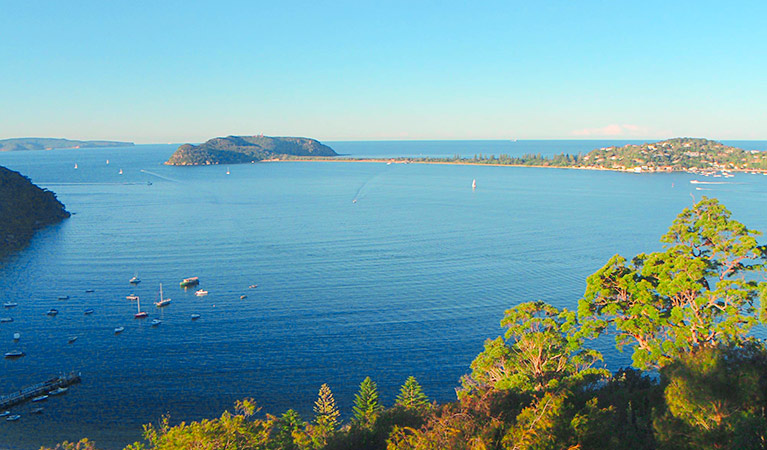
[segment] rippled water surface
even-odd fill
[[[27,449],[88,436],[104,448],[119,448],[140,438],[141,426],[169,412],[172,422],[217,416],[240,398],[253,397],[268,412],[279,413],[292,406],[308,417],[320,383],[327,382],[347,415],[359,382],[368,374],[378,383],[384,403],[390,405],[405,377],[415,375],[431,398],[447,402],[485,339],[497,336],[503,311],[520,302],[538,299],[573,308],[584,289],[586,278],[617,252],[627,256],[660,248],[659,239],[677,213],[703,195],[720,197],[737,219],[756,229],[767,230],[767,176],[739,174],[720,185],[692,185],[688,174],[639,175],[597,171],[444,165],[308,162],[264,163],[224,167],[163,167],[176,146],[156,145],[131,148],[2,153],[0,164],[23,173],[39,185],[54,191],[74,214],[69,220],[38,233],[28,248],[0,262],[0,297],[20,304],[0,313],[16,321],[0,324],[0,350],[22,349],[28,355],[18,360],[0,360],[0,393],[6,393],[64,371],[81,371],[83,382],[61,397],[48,399],[43,415],[30,416],[31,404],[14,408],[23,418],[15,423],[0,422],[0,447]],[[330,142],[339,153],[364,156],[585,152],[614,142],[574,141],[448,142]],[[136,304],[125,299],[130,292],[141,296],[141,307],[163,323],[154,329],[147,320],[133,320]],[[180,279],[198,275],[209,295],[201,298],[179,287]],[[611,369],[628,363],[628,356],[603,347]],[[155,308],[160,282],[173,303],[162,311]],[[749,142],[743,147],[767,150],[766,142]],[[143,280],[136,288],[127,283],[135,273]],[[44,313],[55,306],[61,314],[50,318]],[[14,331],[23,335],[18,343],[11,341]],[[201,313],[201,320],[190,321],[191,313]],[[123,334],[112,333],[116,326],[125,326]]]

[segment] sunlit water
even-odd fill
[[[448,402],[484,340],[499,335],[502,311],[518,303],[538,299],[573,309],[584,290],[586,278],[617,252],[627,256],[660,248],[659,239],[679,211],[704,195],[719,197],[739,220],[756,229],[767,230],[767,176],[739,174],[722,185],[691,185],[689,174],[632,174],[576,170],[413,164],[297,162],[232,165],[199,167],[162,166],[176,146],[159,145],[134,148],[1,153],[0,164],[29,176],[36,184],[55,191],[74,216],[37,234],[28,248],[0,262],[0,297],[20,304],[0,313],[16,321],[0,324],[0,352],[21,349],[28,355],[18,360],[0,360],[0,393],[6,393],[65,371],[81,371],[83,381],[63,396],[47,400],[43,415],[29,415],[31,404],[13,408],[23,419],[12,423],[0,420],[0,448],[31,449],[88,436],[104,448],[119,448],[140,438],[141,426],[169,412],[172,423],[216,416],[243,397],[254,397],[266,412],[279,413],[291,407],[309,417],[319,386],[327,382],[347,417],[359,382],[368,374],[377,382],[385,404],[390,405],[406,376],[415,375],[431,398]],[[329,143],[340,153],[361,156],[510,154],[576,152],[621,142],[590,141],[352,142]],[[141,307],[163,323],[154,329],[147,320],[135,320],[136,304],[124,298],[132,292],[141,296]],[[198,275],[209,295],[201,298],[179,287],[180,279]],[[609,369],[629,364],[629,356],[602,344]],[[173,303],[162,311],[155,308],[160,282]],[[767,142],[739,143],[746,148],[767,150]],[[135,273],[143,280],[136,288],[127,283]],[[61,314],[50,318],[44,313],[55,306]],[[11,341],[14,331],[22,334],[19,343]],[[118,325],[126,328],[122,335],[112,333]]]

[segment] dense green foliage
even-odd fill
[[[70,148],[87,148],[110,147],[120,147],[133,146],[133,142],[107,141],[84,141],[53,138],[14,138],[0,140],[0,151],[35,150],[57,149]]]
[[[29,241],[35,231],[43,227],[60,221],[70,216],[53,192],[37,187],[29,179],[18,173],[0,166],[0,255],[23,246]]]
[[[507,310],[501,322],[505,335],[486,341],[484,351],[471,363],[471,373],[463,377],[457,400],[443,405],[430,404],[413,376],[407,379],[393,408],[382,408],[375,383],[368,377],[361,384],[349,423],[337,427],[339,414],[328,386],[321,386],[313,423],[305,423],[292,409],[279,416],[255,417],[255,403],[248,399],[234,405],[238,414],[224,413],[220,418],[170,426],[168,419],[145,427],[145,443],[135,443],[125,450],[239,449],[341,450],[364,449],[396,450],[693,449],[767,449],[767,347],[748,333],[763,313],[767,285],[754,279],[763,272],[767,251],[755,241],[759,234],[732,219],[729,211],[716,200],[705,198],[679,215],[661,241],[666,245],[661,252],[639,255],[629,262],[617,255],[590,277],[577,313],[538,301],[523,303]],[[587,346],[589,339],[612,334],[619,348],[631,348],[635,365],[612,374],[599,366],[603,356]],[[62,450],[95,450],[89,441],[58,446]]]
[[[338,155],[331,148],[313,139],[293,137],[243,136],[230,136],[211,139],[200,145],[185,144],[179,147],[165,164],[172,165],[196,165],[248,163],[268,159],[280,159],[289,156],[311,156],[328,157]]]

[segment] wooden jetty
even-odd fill
[[[43,382],[26,387],[19,391],[6,395],[0,396],[0,410],[4,410],[13,406],[27,401],[37,396],[44,395],[61,387],[65,387],[81,382],[80,373],[70,373],[63,375],[57,376]]]

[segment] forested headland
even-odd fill
[[[131,142],[111,141],[92,141],[72,140],[60,138],[14,138],[0,140],[0,151],[38,150],[44,150],[74,148],[90,148],[113,147],[125,147],[135,145]]]
[[[54,193],[46,189],[42,189],[35,185],[26,177],[16,172],[0,166],[0,255],[22,247],[27,244],[36,230],[51,224],[57,223],[71,216]]]
[[[170,165],[202,165],[247,163],[270,159],[278,159],[290,156],[317,157],[327,157],[338,156],[334,150],[314,139],[298,137],[274,137],[259,135],[253,136],[233,136],[213,138],[199,145],[184,144],[178,148],[165,164]]]
[[[704,198],[678,215],[661,239],[663,250],[629,257],[615,255],[586,280],[586,289],[575,310],[560,309],[539,301],[524,302],[507,310],[500,322],[505,334],[487,340],[456,389],[457,400],[442,405],[430,401],[414,377],[405,380],[394,405],[382,405],[373,377],[361,381],[350,420],[342,421],[329,384],[320,386],[312,417],[302,417],[292,409],[276,415],[261,412],[252,398],[236,402],[233,410],[216,418],[186,423],[174,423],[167,417],[144,427],[144,440],[130,445],[125,450],[234,449],[330,449],[432,450],[443,449],[758,449],[767,446],[767,347],[752,331],[767,320],[767,283],[764,278],[767,247],[757,242],[760,233],[733,219],[730,212],[716,199]],[[613,373],[605,369],[604,356],[591,345],[597,337],[613,339],[618,348],[632,355],[632,366]],[[59,449],[96,449],[94,442],[60,443]]]

